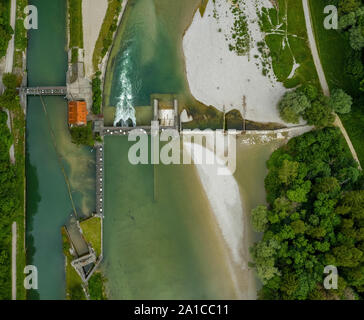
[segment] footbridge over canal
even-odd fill
[[[29,96],[27,95],[40,96],[67,96],[67,87],[65,86],[49,86],[45,87],[22,87],[18,88],[19,90],[20,95],[24,95]]]

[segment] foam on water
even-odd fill
[[[136,124],[135,110],[133,106],[133,87],[130,78],[130,73],[132,66],[130,56],[130,52],[131,50],[129,46],[123,53],[121,60],[121,71],[119,79],[119,85],[121,89],[117,104],[114,122],[115,127],[119,122],[123,126],[127,126],[128,121],[131,120],[134,127]]]

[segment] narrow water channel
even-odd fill
[[[49,123],[44,113],[41,102],[39,97],[28,97],[26,147],[27,154],[26,163],[27,189],[27,252],[28,264],[34,264],[38,269],[39,291],[30,293],[30,298],[51,299],[65,299],[65,291],[64,257],[62,251],[61,226],[68,222],[72,209],[64,178],[57,157],[55,147],[50,135],[49,126],[51,126],[56,138],[55,143],[69,178],[73,195],[79,216],[90,215],[95,206],[94,193],[95,187],[94,176],[95,160],[94,155],[89,148],[77,147],[71,143],[67,122],[67,101],[62,97],[45,97],[44,101],[49,115]],[[66,82],[67,54],[65,50],[66,46],[66,2],[62,0],[32,0],[28,2],[37,7],[39,16],[39,30],[30,30],[27,58],[28,86],[64,86]]]

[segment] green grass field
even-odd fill
[[[106,300],[107,298],[105,292],[104,284],[106,280],[100,272],[95,272],[92,276],[89,281],[88,286],[91,301],[92,300]]]
[[[68,0],[69,20],[69,28],[70,32],[69,47],[72,48],[74,47],[83,48],[83,36],[82,13],[82,0]]]
[[[72,267],[71,262],[74,258],[71,254],[69,250],[70,250],[70,245],[69,240],[64,227],[62,227],[62,231],[63,251],[66,261],[66,300],[85,300],[86,298],[83,292],[82,285],[82,281],[76,270]]]
[[[93,67],[96,72],[98,70],[98,66],[101,61],[106,54],[112,44],[113,39],[113,35],[117,28],[118,17],[121,10],[121,5],[123,0],[109,0],[108,8],[101,28],[99,36],[96,42],[94,51],[93,56]]]
[[[273,71],[280,82],[283,82],[287,88],[291,88],[303,83],[309,82],[315,85],[319,85],[316,71],[310,50],[307,43],[307,36],[304,16],[303,11],[302,2],[297,0],[293,1],[285,0],[278,0],[278,8],[264,9],[260,18],[260,24],[263,31],[267,33],[265,41],[269,49],[272,60]],[[295,62],[300,65],[296,70],[294,75],[290,75]]]
[[[344,35],[336,30],[329,30],[325,29],[323,24],[324,18],[324,8],[328,2],[324,0],[310,0],[310,6],[315,32],[316,39],[321,60],[330,89],[339,88],[343,89],[354,98],[354,103],[351,114],[343,115],[339,115],[348,133],[360,160],[361,164],[364,164],[364,110],[358,98],[360,94],[358,90],[358,85],[354,83],[344,72],[348,53],[352,50],[347,39],[344,36]]]
[[[80,225],[83,232],[83,234],[87,242],[91,244],[91,245],[95,251],[97,256],[100,256],[101,252],[101,219],[98,217],[93,217],[80,222]]]

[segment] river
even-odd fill
[[[65,181],[57,157],[56,151],[51,137],[47,120],[39,97],[28,97],[26,143],[27,159],[26,157],[27,195],[26,199],[27,205],[27,254],[28,264],[34,264],[38,269],[39,290],[30,293],[28,298],[53,299],[65,299],[65,285],[64,258],[62,250],[61,226],[68,222],[72,209]],[[67,56],[65,51],[66,45],[66,2],[62,0],[32,0],[28,2],[37,7],[39,16],[39,30],[29,30],[29,39],[27,59],[28,86],[64,86],[66,82]],[[70,181],[71,187],[79,216],[86,216],[96,209],[94,197],[95,191],[95,157],[89,148],[77,147],[71,143],[67,122],[67,101],[62,97],[45,97],[44,99],[49,117],[51,126],[56,138],[55,142]]]
[[[265,163],[272,151],[281,144],[277,141],[247,145],[239,138],[237,142],[237,169],[235,175],[216,182],[215,186],[207,185],[218,204],[231,203],[230,211],[216,207],[214,201],[209,201],[209,192],[205,192],[206,185],[202,184],[197,171],[193,165],[131,165],[128,160],[128,151],[132,143],[127,141],[126,137],[115,136],[105,138],[105,189],[104,262],[102,268],[105,275],[109,280],[106,284],[109,298],[117,299],[255,299],[257,285],[254,273],[247,265],[250,260],[248,249],[254,241],[250,225],[250,212],[253,207],[265,202],[264,177],[267,171]],[[233,214],[238,235],[233,241],[239,240],[238,250],[245,263],[234,262],[232,248],[223,236],[224,223],[219,223],[218,215],[230,219]]]
[[[127,156],[130,144],[125,137],[106,137],[105,142],[105,195],[104,258],[103,271],[108,279],[107,286],[109,297],[113,299],[234,299],[238,298],[255,299],[257,285],[253,271],[248,268],[249,248],[254,238],[250,225],[250,212],[253,207],[265,202],[264,179],[266,172],[265,162],[280,143],[276,141],[247,146],[240,138],[237,142],[237,169],[234,176],[217,181],[209,180],[209,168],[205,168],[208,179],[200,178],[201,172],[190,165],[155,166],[151,165],[130,165]],[[110,57],[106,74],[104,97],[106,107],[104,111],[105,123],[111,125],[120,122],[135,122],[134,106],[149,106],[152,93],[175,93],[186,102],[197,103],[190,94],[186,77],[182,43],[182,37],[201,1],[131,0],[124,14]]]
[[[192,165],[170,166],[133,166],[128,162],[127,154],[130,143],[123,137],[105,137],[105,194],[104,261],[101,267],[107,279],[107,291],[111,299],[201,299],[256,298],[256,284],[253,271],[231,263],[232,250],[224,237],[223,228],[218,222],[216,210],[196,169]],[[30,294],[30,298],[51,299],[65,299],[64,261],[60,229],[68,220],[72,210],[65,182],[58,162],[56,150],[49,132],[49,125],[55,133],[56,139],[55,143],[69,178],[78,213],[83,216],[89,215],[95,208],[95,161],[94,154],[89,148],[76,146],[71,143],[67,125],[67,102],[61,97],[44,98],[50,118],[48,124],[39,98],[31,96],[28,100],[26,149],[27,201],[27,247],[28,263],[37,266],[39,273],[39,290]],[[120,91],[120,83],[129,82],[134,90],[132,104],[145,105],[151,93],[188,92],[184,69],[182,49],[182,35],[200,1],[194,0],[179,1],[159,0],[152,1],[157,5],[151,7],[149,0],[132,1],[119,32],[110,61],[107,78],[112,81],[106,91],[106,101],[112,101],[116,106],[124,92]],[[66,9],[64,0],[31,0],[30,4],[37,5],[39,12],[39,29],[29,31],[28,62],[28,86],[47,85],[64,85],[67,65],[65,26]],[[266,172],[265,161],[280,142],[264,143],[250,146],[238,141],[237,158],[237,170],[231,181],[237,188],[237,198],[242,205],[237,209],[238,219],[241,224],[242,244],[246,252],[253,239],[249,221],[250,208],[265,201],[264,178]],[[123,55],[126,49],[123,36],[129,25],[135,33],[126,33],[133,44],[129,48],[138,51],[132,64],[141,67],[130,73],[123,74]],[[143,28],[137,29],[147,8],[151,9],[146,18],[150,32],[150,36]],[[114,122],[114,113],[108,121]],[[249,260],[247,252],[244,259]]]
[[[106,76],[106,81],[104,93],[104,103],[106,107],[104,111],[105,123],[109,125],[114,124],[121,120],[131,119],[135,122],[133,106],[145,106],[150,105],[151,94],[157,94],[170,93],[179,94],[180,105],[193,103],[195,105],[200,105],[190,94],[185,72],[184,57],[182,46],[182,36],[192,20],[194,13],[198,8],[202,0],[171,1],[167,0],[129,0],[121,25],[118,30],[113,48],[110,55]]]

